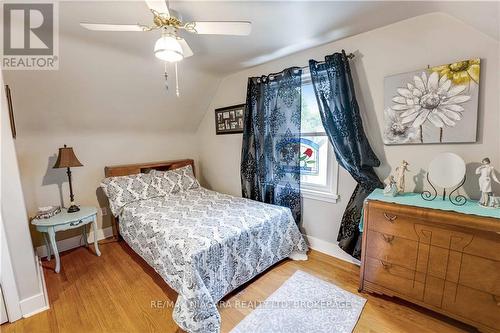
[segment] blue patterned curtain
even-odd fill
[[[324,62],[320,63],[313,60],[309,60],[309,66],[320,113],[325,130],[333,146],[338,163],[351,174],[358,184],[348,204],[343,216],[338,238],[339,246],[345,251],[355,257],[359,258],[361,241],[359,230],[359,223],[364,199],[376,188],[383,185],[374,171],[373,167],[378,167],[380,163],[370,145],[364,132],[357,102],[350,70],[349,61],[344,51],[326,57]]]
[[[241,180],[243,197],[263,202],[289,207],[297,223],[301,222],[300,174],[299,160],[300,152],[301,106],[301,76],[302,72],[300,68],[289,68],[280,73],[259,77],[248,78],[246,107],[244,119],[244,125],[241,168]]]

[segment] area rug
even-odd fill
[[[304,333],[308,332],[321,333],[351,333],[355,326],[365,304],[366,299],[346,291],[330,283],[299,270],[292,275],[284,284],[263,302],[259,303],[257,307],[234,328],[230,333],[292,333],[296,332]]]

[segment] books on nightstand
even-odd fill
[[[39,207],[38,211],[35,217],[35,219],[47,219],[61,212],[61,207],[59,206],[48,206],[46,207]]]

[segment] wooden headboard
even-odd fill
[[[182,159],[178,160],[157,162],[142,163],[122,165],[112,166],[106,166],[104,170],[105,172],[105,177],[109,177],[122,176],[141,173],[146,173],[153,169],[161,171],[172,170],[180,168],[191,164],[194,174],[194,161],[191,159]]]
[[[110,166],[106,166],[104,169],[105,173],[105,177],[111,177],[122,176],[141,173],[146,173],[152,170],[164,171],[177,169],[191,164],[194,173],[194,160],[190,159],[180,159],[182,160],[177,160],[157,162],[142,163],[122,165]],[[113,226],[113,240],[117,242],[120,238],[118,230],[118,218],[111,216]]]

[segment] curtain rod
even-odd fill
[[[356,55],[352,53],[346,54],[344,50],[342,50],[342,53],[349,59],[353,59],[355,56]],[[309,65],[304,66],[300,67],[300,68],[304,70],[305,69],[309,69]],[[326,62],[324,61],[319,61],[321,62],[317,62],[317,64],[323,64]]]
[[[353,59],[355,56],[356,55],[352,53],[346,54],[344,49],[340,52],[347,57],[349,59]],[[275,77],[282,74],[282,72],[278,72],[280,73],[272,73],[268,75],[266,76],[268,76],[270,80],[274,80]],[[302,70],[309,70],[309,65],[305,65],[307,66],[297,67],[295,68],[299,68]],[[320,61],[322,62],[317,62],[317,64],[323,64],[326,62],[324,61]],[[258,76],[257,81],[260,82],[260,77],[259,78]]]

